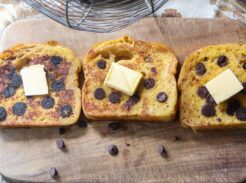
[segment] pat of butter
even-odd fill
[[[20,72],[22,78],[24,89],[25,94],[26,96],[43,95],[48,94],[48,87],[47,83],[46,74],[44,70],[44,66],[42,65],[32,65],[34,66],[24,67],[22,68]]]
[[[216,103],[218,104],[228,99],[239,92],[243,89],[243,87],[241,83],[234,74],[231,69],[228,69],[226,70],[217,76],[213,79],[206,83],[206,85],[205,85],[209,92],[212,96]]]
[[[116,63],[112,63],[112,64],[108,72],[105,80],[104,83],[107,86],[113,88],[129,95],[132,96],[135,92],[139,84],[142,77],[142,74],[138,72],[128,68]]]

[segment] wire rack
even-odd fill
[[[107,32],[112,32],[123,28],[130,24],[131,24],[153,13],[165,4],[168,0],[25,0],[25,2],[42,13],[60,23],[73,29],[94,32],[106,33]]]

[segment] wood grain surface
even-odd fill
[[[184,129],[177,121],[172,123],[122,122],[118,130],[112,131],[107,129],[108,122],[90,122],[85,128],[80,128],[76,125],[69,127],[64,135],[59,135],[57,128],[27,129],[0,129],[0,172],[7,177],[18,180],[37,182],[98,182],[107,183],[124,182],[128,183],[136,182],[243,182],[246,178],[246,134],[245,130],[210,131],[194,132],[190,129]],[[246,43],[246,27],[242,24],[230,20],[220,19],[190,19],[168,18],[147,18],[121,31],[108,34],[99,34],[75,31],[64,27],[48,19],[32,20],[25,20],[19,21],[9,26],[3,36],[0,48],[4,49],[14,44],[24,42],[45,42],[49,40],[55,40],[72,49],[81,57],[86,53],[93,43],[100,41],[118,37],[127,34],[146,41],[156,41],[165,43],[174,49],[181,63],[187,54],[205,45],[232,42]],[[108,154],[106,147],[112,143],[119,147],[119,154],[113,157]],[[66,145],[66,151],[62,151],[57,148],[55,142],[57,138],[63,138]],[[160,156],[157,151],[157,144],[164,144],[168,153],[167,157]],[[56,167],[60,175],[55,179],[50,178],[48,171],[51,166]]]

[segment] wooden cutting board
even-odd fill
[[[64,135],[58,135],[57,128],[29,129],[0,129],[0,172],[7,177],[18,180],[38,182],[101,182],[105,183],[124,182],[240,182],[246,179],[246,130],[194,132],[190,129],[182,128],[178,122],[164,123],[141,123],[127,122],[121,123],[121,128],[115,131],[109,131],[106,127],[109,122],[90,122],[86,128],[80,128],[76,125],[70,127]],[[246,26],[230,20],[220,19],[205,19],[147,18],[121,31],[108,34],[99,34],[75,31],[64,27],[48,19],[32,20],[25,20],[19,21],[9,26],[3,36],[0,46],[4,49],[14,44],[24,42],[45,42],[49,40],[56,40],[74,50],[79,56],[83,56],[94,43],[100,41],[118,37],[127,34],[146,41],[156,41],[165,43],[174,49],[181,63],[187,54],[205,45],[232,42],[246,43]],[[116,144],[119,149],[119,154],[113,157],[108,154],[106,147],[111,144]],[[164,158],[159,155],[156,148],[157,144],[163,144],[168,152],[168,157]],[[57,148],[55,142],[57,138],[63,138],[66,144],[67,150],[63,152]],[[56,167],[60,176],[56,179],[50,178],[48,171],[51,166]]]

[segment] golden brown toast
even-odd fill
[[[200,49],[191,54],[186,58],[180,73],[178,84],[179,90],[181,91],[180,106],[180,119],[183,125],[194,129],[229,128],[246,128],[246,77],[246,44],[224,44],[222,45],[218,45],[208,46]],[[210,80],[229,68],[232,70],[244,87],[244,90],[234,96],[230,99],[217,105],[209,93],[204,86]]]
[[[63,126],[75,123],[79,117],[81,109],[81,93],[78,87],[78,75],[81,65],[80,61],[74,55],[72,51],[59,45],[57,42],[50,42],[46,44],[20,44],[4,51],[0,56],[0,76],[1,74],[0,83],[0,127],[26,127],[31,126],[35,127],[58,126]],[[23,66],[37,65],[36,64],[44,65],[46,71],[49,88],[49,94],[45,96],[37,96],[27,97],[25,96],[21,77],[19,72]]]
[[[172,50],[163,44],[155,43],[150,43],[138,40],[128,36],[125,36],[121,38],[100,43],[93,46],[83,60],[83,67],[85,79],[82,91],[82,106],[85,116],[88,118],[96,120],[127,120],[150,121],[170,121],[174,119],[176,114],[177,96],[177,91],[175,75],[176,74],[177,60]],[[143,77],[135,94],[131,97],[123,93],[110,88],[104,85],[104,81],[112,62],[115,62],[129,68],[142,73]]]

